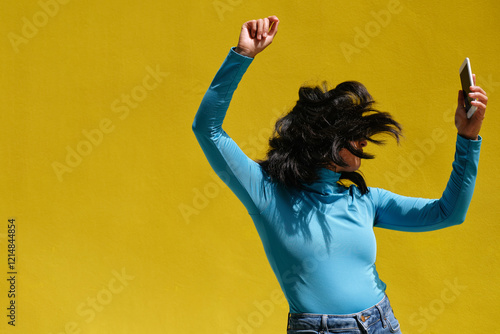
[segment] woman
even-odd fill
[[[485,92],[478,86],[471,87],[473,103],[478,109],[471,119],[466,119],[462,92],[459,93],[456,122],[458,132],[455,159],[450,180],[441,198],[434,200],[404,197],[385,190],[367,187],[361,175],[356,172],[360,165],[360,158],[373,158],[362,151],[368,142],[381,143],[372,137],[378,133],[387,133],[399,139],[401,127],[390,115],[373,109],[373,100],[362,84],[355,82],[345,82],[330,90],[325,87],[302,87],[299,91],[299,100],[291,112],[278,120],[265,161],[255,162],[248,158],[221,128],[224,117],[235,89],[253,59],[271,43],[277,33],[279,21],[275,15],[264,19],[249,21],[242,26],[237,48],[232,48],[204,97],[193,123],[193,129],[200,144],[211,165],[246,207],[258,231],[271,266],[289,303],[288,333],[314,333],[338,330],[344,333],[401,333],[385,292],[385,285],[379,278],[375,268],[376,248],[373,226],[405,231],[428,231],[442,228],[463,222],[473,191],[477,169],[481,139],[478,135],[484,117],[487,100]],[[354,185],[344,186],[340,180],[351,180]]]

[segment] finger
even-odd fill
[[[264,23],[263,19],[259,19],[258,21],[257,19],[257,40],[261,40],[262,39],[262,35],[264,31]]]
[[[472,101],[471,100],[471,104],[477,107],[479,108],[477,109],[481,109],[485,110],[486,108],[486,104],[483,103],[483,102],[476,100]]]
[[[484,119],[485,115],[486,107],[487,106],[478,101],[472,101],[471,103],[472,105],[477,107],[476,112],[475,110],[474,116],[479,119]]]
[[[277,33],[279,21],[280,20],[276,17],[278,16],[270,16],[268,18],[271,23],[271,25],[269,33],[270,36],[275,37],[273,36]]]
[[[263,38],[266,38],[268,34],[269,30],[269,20],[270,19],[267,18],[263,19],[263,35],[262,33]]]
[[[468,94],[471,98],[476,99],[480,101],[485,104],[487,104],[488,98],[486,95],[478,92],[477,93],[473,92],[472,92]]]
[[[474,87],[476,84],[476,76],[477,75],[473,74],[473,81]]]
[[[479,86],[471,86],[470,90],[473,92],[477,92],[481,93],[485,95],[487,95],[485,91]]]
[[[484,103],[485,104],[487,104],[488,100],[488,97],[485,95],[481,93],[469,93],[469,97],[472,99],[478,100]]]
[[[255,38],[257,28],[257,24],[256,20],[251,20],[246,23],[247,28],[250,38]]]

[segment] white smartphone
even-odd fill
[[[471,118],[475,111],[476,111],[477,107],[472,105],[471,102],[473,99],[469,97],[470,88],[473,84],[473,80],[471,68],[469,58],[465,58],[465,59],[461,66],[459,71],[460,75],[461,83],[464,96],[464,101],[467,114],[467,118]]]

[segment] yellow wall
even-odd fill
[[[466,55],[490,99],[484,128],[479,177],[467,220],[464,225],[436,232],[417,234],[378,230],[378,268],[404,333],[491,333],[498,308],[498,215],[499,159],[496,146],[499,128],[500,71],[498,65],[500,3],[493,1],[424,1],[399,0],[363,1],[251,1],[247,0],[171,1],[24,0],[0,2],[0,129],[0,239],[1,245],[0,328],[10,333],[284,333],[287,309],[251,221],[233,194],[215,178],[191,131],[191,123],[204,92],[231,46],[235,45],[242,22],[276,13],[281,21],[279,34],[269,49],[255,60],[236,94],[224,127],[251,157],[262,157],[273,120],[296,100],[298,87],[305,82],[357,80],[365,84],[384,110],[391,111],[404,126],[406,137],[399,147],[393,143],[371,150],[379,156],[361,167],[370,184],[410,196],[439,197],[450,173],[456,132],[452,120],[459,83],[458,68]],[[8,218],[16,218],[16,327],[7,325],[8,289]]]

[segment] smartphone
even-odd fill
[[[469,58],[465,58],[465,59],[461,66],[459,71],[464,98],[464,101],[467,114],[467,118],[471,118],[475,112],[477,108],[476,106],[471,106],[471,102],[473,99],[469,97],[470,88],[473,84],[473,80],[471,68]]]

